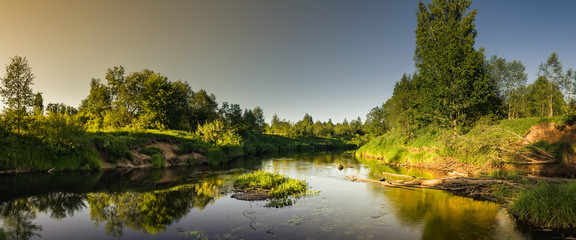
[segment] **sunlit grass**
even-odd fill
[[[304,194],[308,191],[308,184],[303,180],[297,180],[278,173],[271,173],[263,170],[259,170],[254,172],[245,174],[234,180],[234,187],[241,190],[252,190],[269,191],[268,195],[273,198],[282,198],[295,195]]]
[[[564,184],[547,184],[524,192],[510,207],[510,212],[516,216],[521,220],[532,224],[549,228],[576,228],[576,183],[566,183]]]
[[[450,157],[465,163],[487,168],[494,163],[505,161],[514,162],[518,156],[513,154],[514,151],[534,151],[533,146],[527,146],[522,149],[516,149],[525,134],[529,131],[532,126],[547,122],[552,122],[558,124],[566,124],[574,122],[574,116],[559,116],[550,118],[528,118],[504,120],[493,122],[480,122],[466,133],[456,133],[450,129],[443,129],[431,126],[409,132],[398,130],[392,131],[373,139],[356,151],[356,155],[383,159],[384,162],[414,163],[439,161],[443,158]],[[564,143],[549,144],[545,142],[534,143],[560,160],[565,149],[574,149],[571,145]],[[502,149],[510,149],[508,151]]]

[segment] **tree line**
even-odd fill
[[[82,100],[78,108],[61,103],[49,103],[45,105],[43,96],[41,92],[34,93],[31,88],[35,77],[26,57],[14,56],[6,67],[6,73],[2,80],[0,91],[5,107],[0,118],[1,130],[19,134],[28,133],[41,135],[41,129],[60,127],[60,131],[64,131],[63,126],[74,131],[88,130],[143,129],[178,130],[198,133],[209,142],[217,142],[217,138],[233,132],[226,138],[238,139],[233,134],[256,133],[266,133],[295,138],[328,137],[349,140],[362,137],[368,132],[360,118],[335,124],[330,120],[326,122],[315,121],[306,113],[303,119],[294,123],[281,119],[275,114],[270,124],[266,123],[262,107],[242,109],[240,105],[226,102],[219,104],[216,100],[216,96],[202,89],[196,91],[185,81],[171,81],[163,75],[148,69],[127,73],[123,66],[115,66],[106,70],[104,80],[93,78],[90,82],[90,88],[88,96]]]
[[[415,59],[416,72],[410,75],[404,74],[400,80],[395,84],[392,97],[380,106],[375,107],[368,113],[366,122],[368,129],[378,129],[379,133],[394,130],[409,131],[431,125],[435,125],[460,131],[465,131],[471,127],[480,119],[493,119],[553,116],[575,113],[576,76],[573,69],[564,71],[557,53],[553,52],[548,59],[539,66],[538,79],[530,84],[527,80],[526,68],[520,60],[510,61],[495,55],[487,59],[482,48],[476,50],[474,46],[477,33],[474,22],[477,10],[469,10],[471,1],[435,0],[428,4],[418,2]]]

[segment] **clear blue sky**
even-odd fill
[[[363,120],[370,109],[383,103],[391,96],[394,84],[404,73],[413,74],[417,0],[200,0],[164,1],[122,0],[85,1],[65,0],[44,1],[28,0],[8,1],[0,0],[0,65],[6,65],[13,55],[26,56],[36,76],[34,90],[43,92],[46,102],[62,102],[76,107],[88,95],[90,78],[103,78],[107,68],[122,64],[129,73],[147,68],[163,74],[173,81],[186,80],[194,90],[204,89],[216,95],[219,102],[225,101],[240,104],[242,108],[263,107],[267,122],[274,113],[287,120],[298,121],[308,112],[315,120],[340,122],[345,118],[350,120],[360,116]],[[509,60],[521,60],[526,66],[530,81],[535,79],[537,68],[553,51],[558,52],[565,69],[576,68],[576,17],[572,14],[576,6],[576,1],[563,1],[477,0],[471,5],[479,11],[476,22],[478,33],[476,47],[484,47],[488,56],[496,54]]]

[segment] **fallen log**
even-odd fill
[[[559,178],[545,177],[541,177],[528,174],[528,176],[521,176],[521,178],[533,180],[539,180],[543,181],[559,183],[565,183],[572,182],[576,181],[573,179]]]
[[[422,181],[418,180],[396,181],[392,182],[361,178],[356,178],[355,176],[347,175],[345,177],[352,181],[377,183],[385,187],[398,188],[421,188],[443,190],[451,192],[457,195],[475,198],[476,199],[487,200],[496,202],[496,199],[490,194],[490,185],[494,183],[506,184],[513,187],[523,188],[507,180],[497,180],[483,179],[464,177],[455,177],[457,178],[449,177]]]
[[[382,172],[383,175],[388,175],[388,176],[404,178],[415,179],[426,179],[424,178],[413,176],[405,175],[389,173],[385,172]]]

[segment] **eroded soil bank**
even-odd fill
[[[208,159],[206,155],[198,152],[191,152],[183,154],[178,154],[179,144],[161,140],[157,140],[145,145],[130,149],[131,159],[125,158],[118,159],[113,163],[106,161],[106,157],[100,151],[100,158],[102,165],[102,169],[125,168],[141,168],[154,167],[152,163],[154,155],[159,154],[157,155],[163,159],[163,167],[190,165],[197,165],[208,164]],[[155,149],[154,154],[147,154],[143,153],[142,149]]]

